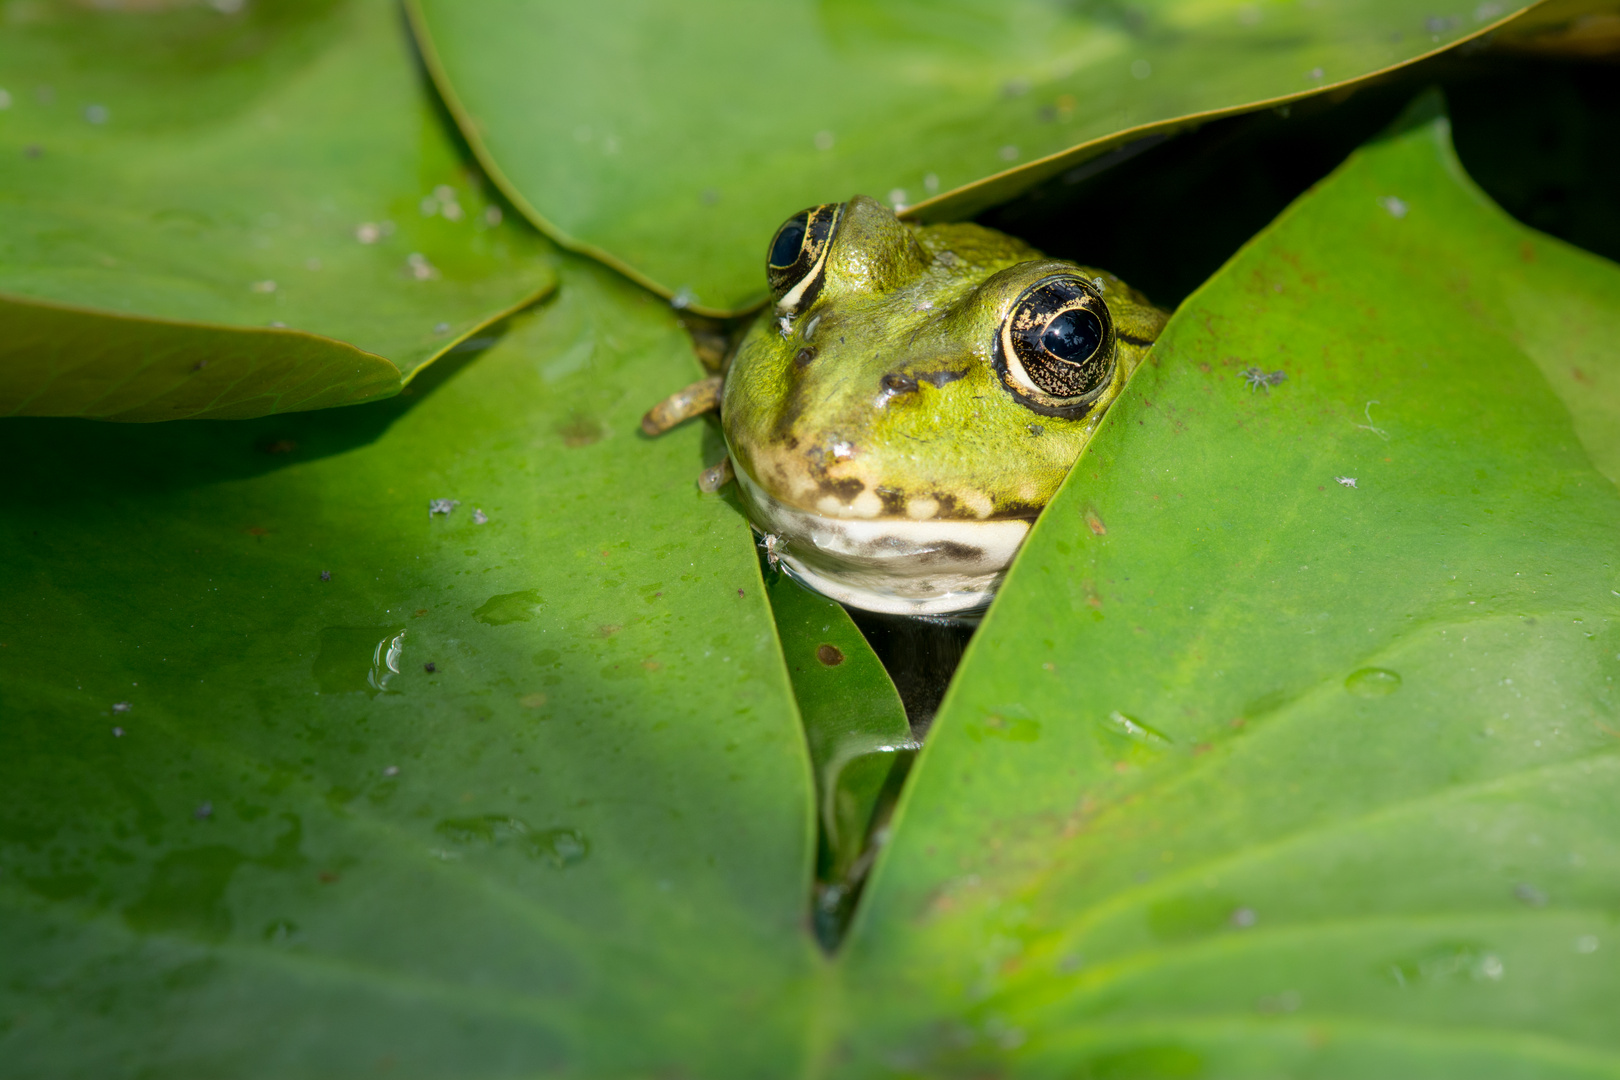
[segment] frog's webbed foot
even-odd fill
[[[712,376],[684,388],[657,404],[645,414],[641,421],[641,428],[649,436],[658,436],[689,418],[713,411],[718,407],[722,381],[722,376]]]
[[[733,469],[729,456],[725,456],[718,463],[704,470],[700,475],[698,482],[699,489],[705,493],[714,493],[731,481],[734,477]]]

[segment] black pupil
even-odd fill
[[[791,267],[798,257],[802,249],[808,222],[801,218],[796,218],[782,227],[773,243],[769,258],[770,265],[778,267]]]
[[[1097,351],[1101,343],[1103,330],[1100,320],[1091,312],[1081,309],[1071,309],[1061,313],[1050,322],[1042,335],[1041,342],[1045,349],[1060,360],[1072,363],[1081,363]]]

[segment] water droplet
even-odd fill
[[[1387,696],[1397,691],[1403,682],[1399,674],[1391,670],[1378,668],[1364,668],[1351,673],[1344,682],[1346,691],[1356,696],[1370,698]]]
[[[1100,726],[1112,733],[1125,736],[1136,742],[1151,746],[1160,747],[1168,746],[1171,740],[1160,732],[1136,719],[1118,711],[1110,712],[1106,719],[1100,722]]]
[[[516,847],[530,857],[550,862],[558,869],[564,869],[585,860],[589,853],[589,841],[577,829],[562,827],[535,832],[524,820],[504,814],[488,814],[479,816],[441,820],[435,827],[436,831],[452,843],[464,848],[487,848]]]
[[[493,596],[472,613],[478,621],[491,625],[504,625],[515,622],[528,621],[538,612],[543,602],[536,591],[530,589]]]
[[[265,926],[262,936],[266,942],[273,945],[286,945],[292,943],[299,934],[299,926],[294,922],[287,919],[276,919]]]
[[[397,627],[328,627],[321,631],[319,652],[311,669],[320,693],[366,692],[371,698],[386,691],[389,681],[399,673],[405,630]]]
[[[1585,935],[1577,939],[1575,946],[1577,952],[1583,954],[1590,954],[1596,952],[1599,947],[1599,939],[1593,935]]]
[[[1239,907],[1233,911],[1230,917],[1230,924],[1236,928],[1243,929],[1254,926],[1257,921],[1257,916],[1254,910],[1248,907]]]

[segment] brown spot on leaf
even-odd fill
[[[603,432],[600,423],[592,417],[576,413],[556,429],[563,439],[565,446],[576,448],[593,444],[602,438]]]
[[[830,644],[821,644],[816,651],[817,659],[825,666],[831,667],[839,665],[844,662],[845,657],[841,650]]]

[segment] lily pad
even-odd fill
[[[1429,11],[1402,0],[1366,0],[1330,7],[1249,0],[1170,0],[1148,4],[1071,4],[1048,0],[952,0],[809,0],[764,5],[740,0],[698,0],[675,7],[630,0],[577,5],[410,0],[409,9],[430,68],[470,144],[507,196],[560,242],[608,262],[678,303],[706,313],[736,312],[764,299],[763,246],[783,219],[804,206],[868,193],[930,220],[965,217],[1125,143],[1218,115],[1279,103],[1365,78],[1483,32],[1529,5],[1488,2],[1460,14]]]
[[[768,1075],[800,1042],[816,948],[804,926],[814,857],[812,774],[747,527],[731,507],[693,484],[703,462],[696,425],[650,441],[636,431],[647,390],[701,373],[667,306],[601,268],[574,259],[557,296],[469,363],[442,364],[391,402],[253,421],[126,426],[31,418],[0,423],[10,474],[0,541],[9,582],[0,616],[0,790],[0,1059],[15,1076],[535,1075]]]
[[[904,796],[844,958],[852,1055],[924,1075],[1211,1076],[1593,1076],[1620,1068],[1620,1041],[1607,1007],[1620,990],[1620,969],[1609,960],[1619,877],[1620,495],[1611,481],[1617,397],[1572,382],[1571,364],[1613,380],[1615,355],[1584,344],[1611,332],[1620,295],[1620,268],[1520,226],[1488,201],[1462,172],[1433,99],[1300,200],[1183,305],[1032,535],[968,655]]]
[[[0,288],[0,414],[83,416],[122,420],[243,417],[342,404],[394,394],[421,366],[457,347],[490,321],[545,294],[554,283],[550,246],[486,192],[426,94],[395,6],[385,0],[308,0],[279,4],[96,5],[46,0],[4,5],[0,73],[7,106],[0,116]]]

